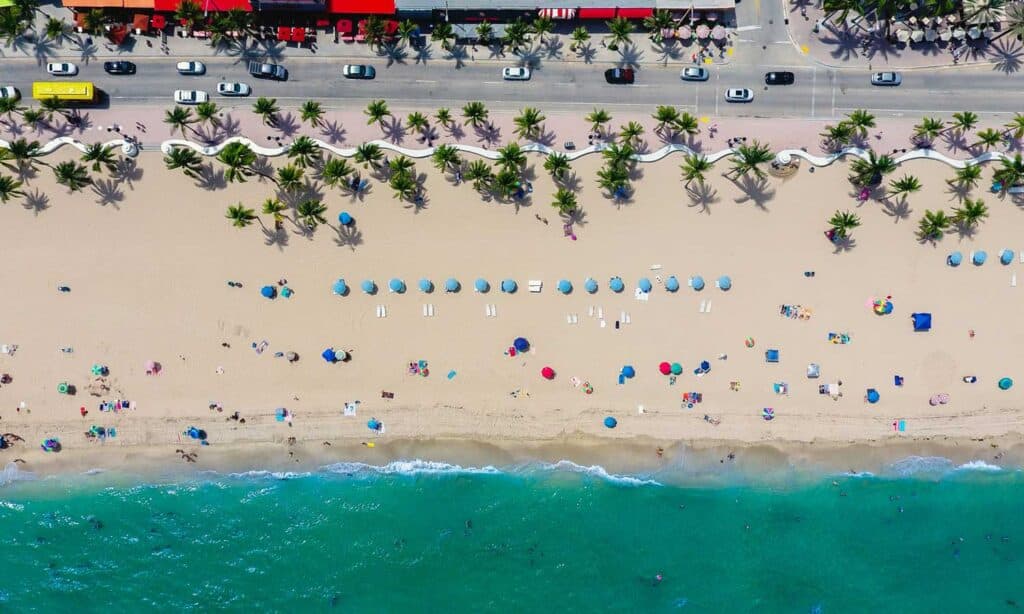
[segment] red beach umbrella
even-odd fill
[[[545,366],[541,371],[541,374],[545,379],[550,380],[554,379],[555,375],[555,371],[549,366]]]
[[[661,374],[665,375],[669,375],[671,372],[671,366],[669,362],[661,362],[659,366],[659,370]]]

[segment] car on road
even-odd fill
[[[364,80],[374,79],[376,74],[375,69],[371,66],[367,65],[351,64],[345,64],[342,69],[342,75],[348,79],[366,79]]]
[[[680,71],[680,79],[687,81],[708,81],[710,73],[705,67],[686,67]]]
[[[179,74],[186,75],[203,75],[206,71],[206,67],[202,62],[196,61],[183,61],[176,64],[176,68]]]
[[[633,84],[635,80],[635,74],[633,69],[629,68],[613,68],[605,71],[604,75],[607,82],[611,84]]]
[[[178,104],[189,105],[193,105],[203,103],[209,101],[209,96],[207,92],[199,90],[176,90],[174,93],[174,102]]]
[[[127,61],[108,61],[103,63],[103,68],[106,73],[113,75],[130,75],[136,73],[136,66],[133,62]]]
[[[502,76],[504,80],[523,81],[531,79],[532,72],[530,68],[526,67],[505,67],[502,71]]]
[[[752,90],[745,88],[729,88],[725,94],[725,101],[730,102],[745,103],[753,101],[754,95]]]
[[[896,86],[900,85],[902,80],[900,74],[896,72],[879,72],[873,74],[871,77],[871,84],[878,86]]]
[[[766,85],[790,85],[794,83],[795,79],[794,73],[790,72],[769,72],[765,74],[765,81]]]
[[[67,62],[59,62],[55,63],[46,63],[46,71],[51,75],[58,76],[73,76],[78,74],[78,68],[75,64]]]
[[[217,93],[222,96],[234,96],[238,97],[249,96],[251,93],[251,89],[248,84],[237,82],[222,82],[217,83]]]
[[[0,98],[6,99],[10,99],[19,100],[21,96],[19,91],[13,86],[0,86]]]
[[[263,63],[256,61],[250,61],[248,64],[248,72],[254,77],[264,79],[270,79],[280,81],[286,81],[288,78],[288,71],[284,66],[270,63]]]

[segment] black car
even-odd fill
[[[770,72],[765,74],[765,83],[768,85],[790,85],[794,83],[795,77],[793,72]]]
[[[606,70],[604,74],[607,82],[611,84],[633,84],[635,79],[635,74],[633,69],[627,68],[614,68]]]
[[[129,61],[108,61],[103,63],[103,68],[108,74],[115,75],[124,75],[135,74],[136,70],[136,65]]]

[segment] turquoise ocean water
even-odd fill
[[[377,467],[340,463],[309,474],[205,474],[145,484],[104,474],[19,482],[9,467],[0,494],[0,611],[142,611],[219,610],[391,612],[1012,612],[1024,606],[1024,475],[979,464],[956,468],[941,459],[908,459],[884,476],[803,476],[760,483],[734,476],[716,483],[695,483],[666,472],[647,476],[617,476],[567,463],[508,469],[468,469],[416,461]]]

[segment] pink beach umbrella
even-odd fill
[[[151,360],[146,362],[145,367],[147,375],[155,375],[159,373],[161,369],[160,363]]]
[[[696,30],[696,34],[699,39],[707,39],[710,33],[710,29],[705,25],[702,24],[697,26]]]
[[[726,37],[726,31],[724,27],[720,25],[716,25],[713,29],[711,35],[714,40],[724,40]]]
[[[548,380],[553,380],[555,376],[555,372],[550,366],[546,366],[542,368],[541,373],[542,377]]]
[[[671,372],[671,364],[668,362],[661,362],[659,366],[659,370],[661,374],[665,375],[669,375]]]
[[[692,38],[692,30],[690,26],[685,25],[680,27],[677,34],[678,38],[686,40]]]

